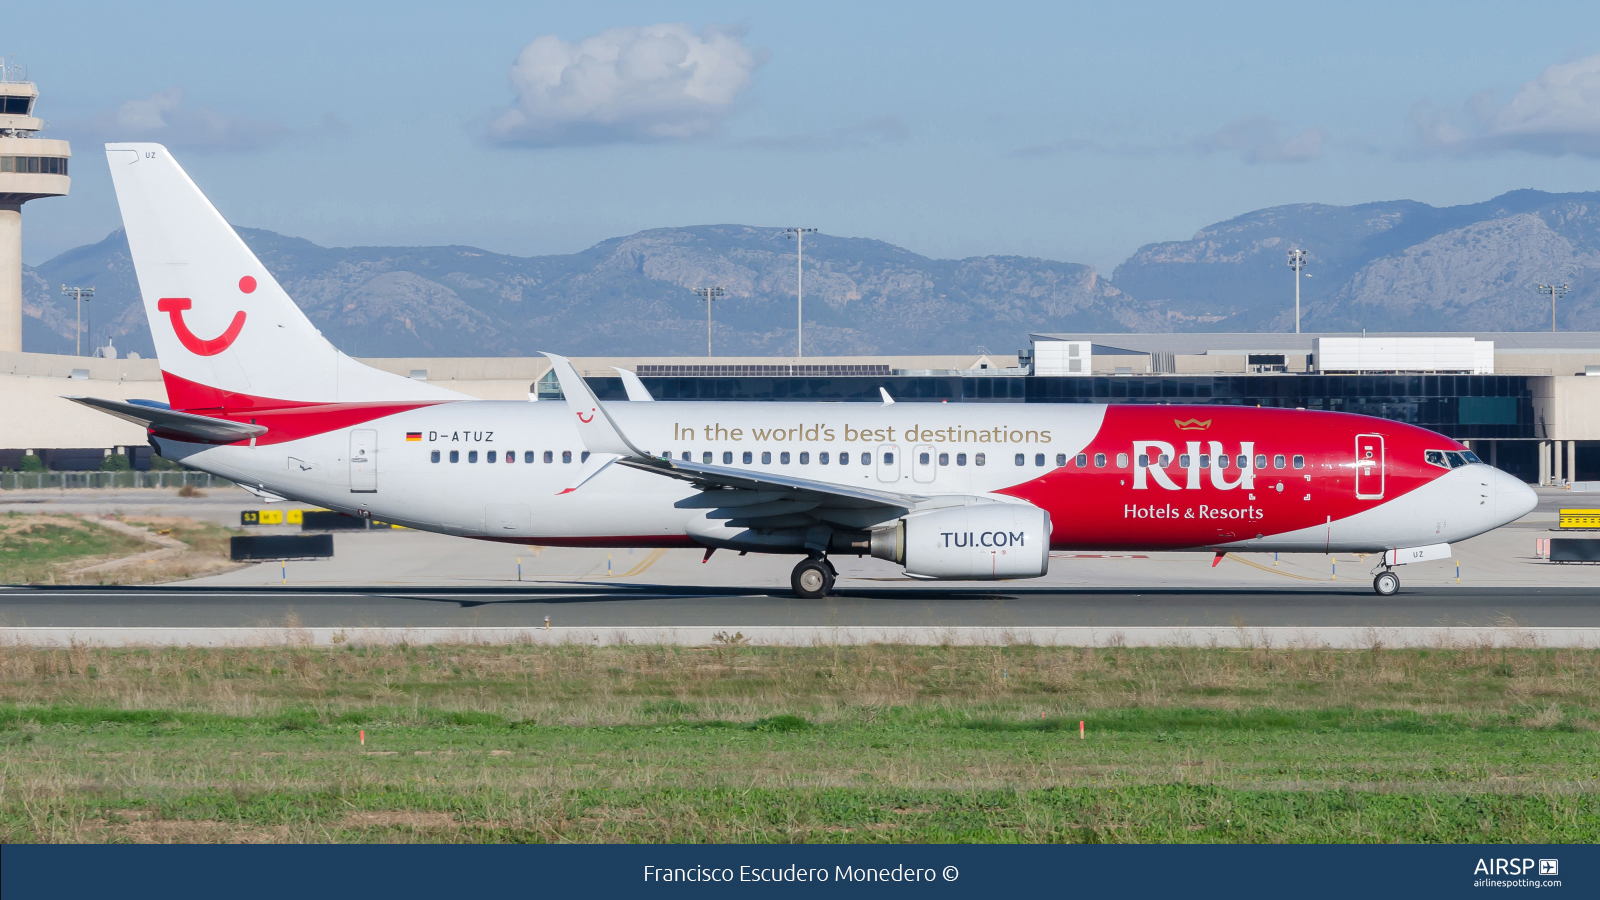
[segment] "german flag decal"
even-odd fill
[[[422,438],[421,432],[408,432],[405,439],[409,442],[420,442]]]

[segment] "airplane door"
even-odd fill
[[[1356,436],[1355,491],[1357,499],[1382,499],[1385,488],[1385,452],[1383,436],[1376,434],[1360,434]]]
[[[930,445],[920,445],[913,448],[912,454],[912,468],[914,481],[921,483],[930,483],[934,481],[937,469],[935,448]]]
[[[377,492],[376,452],[377,434],[375,430],[358,429],[350,432],[350,492]]]
[[[898,445],[885,445],[879,447],[877,472],[879,480],[883,482],[897,482],[900,478],[900,463]]]

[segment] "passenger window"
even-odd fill
[[[761,458],[762,465],[770,465],[772,456],[770,451],[763,451]]]
[[[1274,455],[1273,460],[1273,467],[1276,469],[1281,469],[1285,467],[1286,463],[1286,457],[1280,454],[1278,455]]]
[[[742,455],[742,462],[747,465],[753,463],[753,455],[751,451],[744,451]]]
[[[533,464],[535,461],[535,455],[534,451],[525,451],[524,456],[524,463],[529,464]]]
[[[1035,459],[1034,463],[1036,467],[1041,467],[1045,465],[1045,455],[1041,453],[1035,455]],[[1064,464],[1064,457],[1062,457],[1062,461]]]
[[[883,463],[886,465],[892,465],[895,461],[893,452],[883,454]],[[864,462],[867,458],[864,453]]]
[[[798,459],[799,464],[804,465],[808,465],[810,461],[810,456],[809,452],[800,452]]]
[[[455,450],[451,450],[449,453],[449,463],[459,463],[459,451]]]
[[[938,459],[938,464],[941,466],[949,466],[949,453],[940,453]]]
[[[1162,454],[1159,456],[1158,463],[1159,467],[1165,468],[1169,466],[1171,461],[1169,454]]]
[[[478,460],[478,451],[474,450],[468,452],[468,463],[476,463]]]
[[[1239,455],[1237,458],[1237,467],[1241,469],[1245,469],[1249,468],[1249,457],[1245,455]]]
[[[562,451],[561,455],[563,464],[570,464],[572,461],[572,451]]]
[[[681,461],[692,461],[692,455],[690,451],[681,451]]]
[[[707,451],[702,453],[702,463],[707,464],[711,464],[713,461],[713,452]]]
[[[1017,453],[1014,457],[1014,464],[1019,467],[1025,465],[1025,454]]]
[[[1179,458],[1179,466],[1186,469],[1189,468],[1192,460],[1189,454],[1181,454]],[[1162,464],[1166,465],[1165,455],[1163,455]]]
[[[1293,467],[1296,469],[1303,469],[1305,465],[1305,458],[1301,455],[1295,455],[1293,458]]]
[[[553,451],[543,451],[543,461],[545,464],[549,464],[553,463]]]
[[[486,455],[486,463],[495,463],[497,460],[497,451],[488,451]]]
[[[1119,453],[1117,456],[1116,464],[1118,468],[1126,468],[1128,465],[1128,454],[1124,453]]]
[[[967,462],[967,454],[963,453],[958,453],[956,456],[956,466],[966,466]]]
[[[441,458],[441,453],[437,450],[433,450],[431,453],[431,463],[439,463]]]
[[[974,465],[979,467],[986,465],[986,454],[982,453],[976,453],[974,456]]]
[[[723,451],[723,464],[730,465],[733,463],[733,453],[730,451]]]
[[[818,455],[818,461],[820,465],[825,465],[829,464],[829,460],[830,454],[827,452],[820,452]]]
[[[838,456],[838,465],[848,465],[850,461],[850,456],[848,452],[841,452]]]
[[[1100,453],[1095,455],[1094,460],[1095,467],[1100,468],[1105,467],[1107,460],[1106,454]]]
[[[586,451],[581,453],[580,462],[586,462],[590,456],[590,452]]]
[[[1056,463],[1056,467],[1065,467],[1067,458],[1065,454],[1057,454]],[[1086,463],[1086,457],[1080,456],[1078,466],[1083,467]]]
[[[924,452],[919,454],[919,464],[925,466],[930,465],[931,454]]]
[[[786,465],[790,464],[791,456],[789,452],[785,451],[780,453],[779,461],[781,465]]]
[[[1207,454],[1201,454],[1199,457],[1199,468],[1204,469],[1210,469],[1210,456]]]
[[[1267,465],[1267,459],[1266,455],[1255,455],[1254,468],[1259,469],[1266,469]]]
[[[1217,455],[1216,464],[1219,469],[1226,469],[1230,467],[1231,461],[1229,456],[1225,455]],[[1204,457],[1202,457],[1202,464],[1204,464]]]

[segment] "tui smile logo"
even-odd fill
[[[582,423],[587,424],[591,423],[594,418],[594,410],[591,410],[587,417],[582,413],[576,413],[577,416]]]
[[[246,319],[246,312],[242,310],[237,311],[229,325],[220,336],[210,339],[201,339],[190,330],[183,318],[183,312],[192,308],[193,304],[191,298],[161,298],[157,305],[158,311],[169,313],[173,330],[182,345],[192,353],[202,356],[214,356],[229,348],[239,336]],[[252,293],[257,287],[256,279],[245,275],[239,282],[240,291],[247,294]]]

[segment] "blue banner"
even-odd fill
[[[397,897],[518,897],[556,892],[595,896],[680,897],[884,895],[942,897],[1012,897],[1017,891],[1113,898],[1164,897],[1418,898],[1492,896],[1494,891],[1558,891],[1557,896],[1600,897],[1600,849],[1593,846],[1292,845],[1040,846],[946,845],[887,846],[473,845],[51,846],[10,845],[0,849],[0,891],[12,898],[128,898],[215,895],[231,900],[336,898],[344,900]]]

